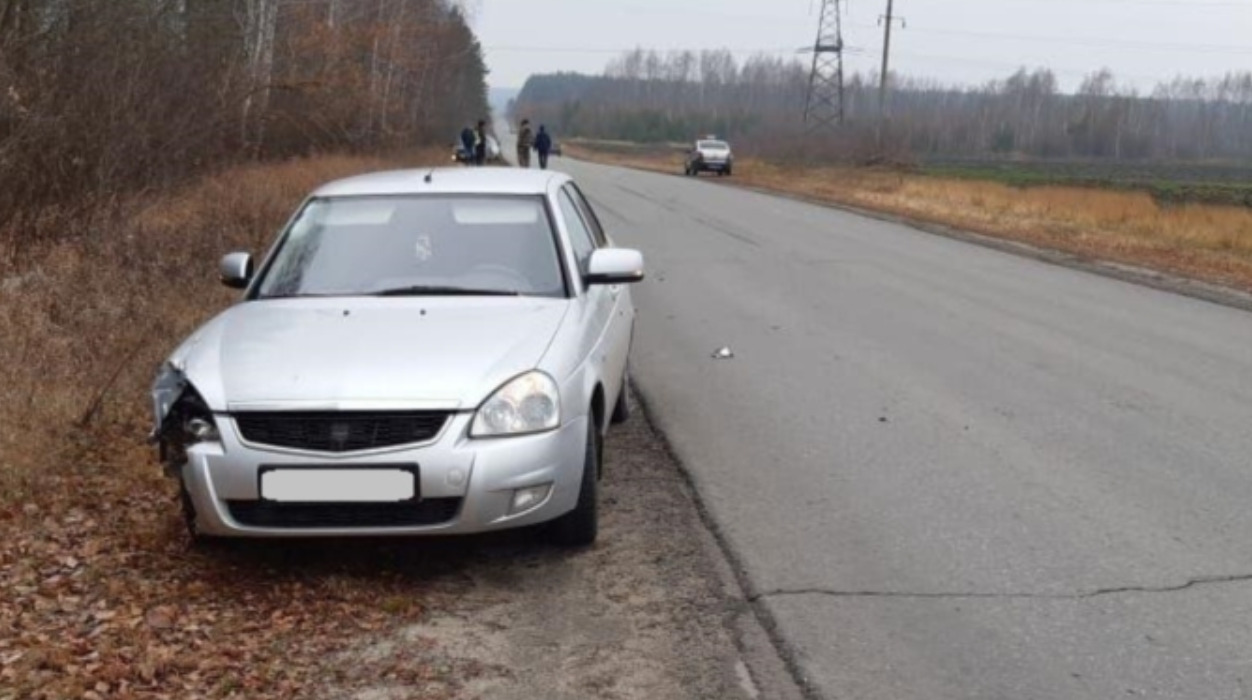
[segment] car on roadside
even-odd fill
[[[709,137],[695,141],[692,147],[688,150],[684,163],[684,173],[688,176],[696,176],[703,172],[716,172],[720,176],[731,176],[733,171],[733,156],[730,145],[725,141]]]
[[[494,135],[488,134],[486,137],[486,162],[493,164],[500,164],[504,162],[503,153],[499,142]],[[459,163],[468,165],[474,162],[474,153],[465,149],[463,144],[459,140],[455,143],[452,157],[452,161]]]
[[[245,252],[228,253],[218,266],[223,284],[244,290],[242,299],[193,332],[160,367],[151,391],[156,423],[152,435],[167,473],[179,482],[184,519],[193,538],[468,534],[543,524],[554,542],[589,545],[597,536],[597,495],[606,430],[628,417],[627,368],[636,315],[628,285],[644,278],[642,254],[615,246],[577,185],[567,175],[532,170],[459,168],[375,173],[326,184],[307,197],[259,265]]]

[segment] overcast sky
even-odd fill
[[[1125,82],[1143,89],[1177,74],[1212,76],[1238,69],[1252,69],[1252,0],[895,0],[896,11],[908,25],[893,35],[892,68],[906,73],[951,82],[980,82],[1009,74],[1021,65],[1052,67],[1064,87],[1073,88],[1086,73],[1107,65]],[[742,57],[761,50],[787,56],[814,42],[820,0],[475,0],[475,26],[487,52],[492,87],[520,87],[529,74],[565,70],[598,73],[615,54],[634,47],[665,49],[731,48]],[[887,0],[849,0],[845,30],[849,69],[869,72],[876,69],[882,46],[881,29],[876,26]]]

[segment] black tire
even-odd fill
[[[589,417],[587,442],[578,501],[575,509],[557,519],[550,524],[547,535],[549,540],[554,544],[565,547],[586,547],[594,544],[598,534],[598,480],[600,456],[599,434],[595,422]]]
[[[619,425],[628,421],[631,415],[628,396],[629,390],[628,375],[623,377],[622,384],[618,399],[614,406],[610,419],[611,425]]]

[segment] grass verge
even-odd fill
[[[1206,204],[1160,204],[1150,193],[1075,186],[1019,186],[968,177],[948,177],[868,168],[789,166],[758,160],[738,160],[732,181],[763,189],[920,220],[1099,260],[1132,265],[1245,291],[1252,291],[1252,208]],[[672,174],[682,173],[682,154],[667,148],[603,148],[585,141],[564,146],[571,156],[604,163]]]
[[[330,155],[233,169],[174,192],[136,196],[101,208],[81,231],[38,238],[51,241],[0,264],[0,533],[0,698],[243,698],[347,696],[356,687],[388,679],[417,688],[440,673],[409,658],[421,650],[404,648],[344,667],[335,654],[358,635],[413,621],[422,611],[414,579],[387,575],[386,561],[360,561],[344,569],[332,558],[299,564],[284,563],[285,547],[254,557],[188,550],[172,488],[144,440],[150,425],[148,387],[158,363],[188,332],[232,301],[233,295],[215,282],[216,262],[222,252],[239,248],[260,253],[302,197],[316,185],[341,176],[398,165],[443,162],[443,152],[389,160]]]

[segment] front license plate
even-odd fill
[[[337,502],[352,503],[375,502],[396,502],[413,500],[417,497],[415,473],[406,469],[273,469],[262,473],[260,477],[261,497],[266,500],[282,502],[316,503]]]

